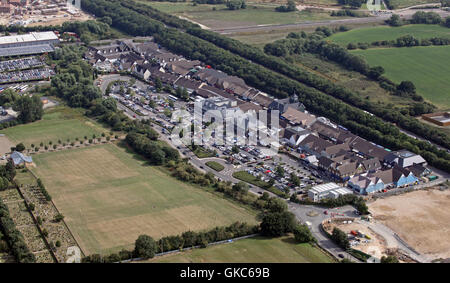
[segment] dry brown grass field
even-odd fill
[[[65,220],[85,254],[114,252],[124,248],[131,248],[139,235],[147,234],[157,239],[163,236],[176,235],[189,230],[203,230],[232,223],[238,221],[256,224],[255,212],[202,189],[178,181],[159,168],[150,166],[123,148],[112,144],[108,144],[57,152],[40,154],[33,157],[36,167],[32,169],[43,180],[57,207],[64,216]]]

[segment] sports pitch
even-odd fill
[[[74,142],[76,138],[84,139],[84,135],[91,139],[93,134],[100,136],[103,132],[107,133],[108,131],[98,124],[84,117],[82,113],[78,110],[69,108],[64,106],[60,106],[45,111],[42,120],[32,123],[12,127],[0,131],[1,134],[5,134],[8,139],[16,144],[22,142],[26,147],[30,147],[31,143],[37,146],[42,142],[46,145],[50,140],[55,144],[60,140],[65,143],[69,139]]]
[[[318,263],[323,263],[334,262],[330,257],[317,248],[307,244],[299,244],[291,237],[272,238],[256,237],[247,239],[239,240],[233,243],[222,244],[215,246],[211,246],[205,249],[197,249],[176,254],[159,257],[157,257],[147,262],[180,263],[202,263],[206,262],[215,263],[264,263],[268,262],[275,263],[307,263],[311,262]]]
[[[256,224],[256,212],[252,211],[204,190],[178,181],[157,168],[145,165],[146,163],[123,148],[112,144],[102,145],[37,155],[33,157],[36,167],[32,169],[37,176],[42,178],[58,209],[65,216],[65,220],[85,254],[116,252],[123,248],[132,249],[139,234],[147,234],[158,240],[161,236],[176,235],[189,230],[203,230],[215,227],[228,225],[236,221]]]

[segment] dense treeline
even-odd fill
[[[344,10],[332,11],[330,15],[330,16],[343,17],[368,17],[368,14],[351,10],[349,9],[342,9]]]
[[[393,14],[388,20],[384,21],[391,26],[397,27],[406,24],[439,24],[450,28],[450,17],[446,17],[445,19],[442,19],[438,13],[432,12],[417,11],[417,12],[413,14],[412,18],[409,20],[405,20],[401,19],[399,15]]]
[[[208,4],[212,5],[223,4],[227,1],[223,0],[193,0],[194,3],[201,4]]]
[[[353,8],[360,8],[362,5],[363,4],[367,2],[364,0],[338,0],[338,2],[340,5],[349,6]]]
[[[147,158],[152,165],[162,165],[168,162],[169,160],[178,161],[179,157],[178,151],[166,144],[159,143],[156,139],[152,139],[148,138],[148,136],[134,132],[130,132],[126,137],[126,142],[133,150]],[[151,127],[149,130],[154,131]]]
[[[10,215],[8,208],[0,198],[0,230],[3,234],[3,238],[7,243],[14,256],[19,263],[34,263],[36,260],[34,255],[28,248],[24,240],[23,236],[17,228],[15,224]]]
[[[450,45],[450,39],[448,38],[435,37],[426,39],[418,39],[411,35],[405,35],[393,40],[382,40],[371,42],[370,46],[375,47],[380,47],[378,46],[387,47],[404,47],[423,46],[427,46],[434,45],[438,46],[443,45]],[[369,46],[367,43],[357,43],[359,44],[352,43],[347,44],[347,49],[355,49],[359,48],[363,49],[367,49]],[[364,47],[361,46],[364,45]]]
[[[43,104],[38,96],[32,96],[34,97],[26,96],[21,96],[14,91],[10,89],[5,89],[0,97],[0,105],[5,108],[12,107],[16,111],[20,113],[14,123],[6,122],[14,125],[22,123],[28,123],[36,121],[41,119],[43,114]],[[9,126],[2,123],[2,128],[5,128]]]
[[[232,75],[240,76],[250,85],[280,98],[289,96],[295,91],[299,96],[300,101],[313,113],[325,116],[351,130],[356,134],[392,149],[405,148],[422,155],[431,164],[444,170],[450,171],[450,158],[447,153],[423,141],[413,139],[402,133],[394,126],[334,98],[338,98],[352,105],[365,110],[445,146],[450,147],[450,143],[446,135],[437,130],[423,124],[408,115],[404,115],[395,109],[389,109],[384,105],[372,104],[353,93],[326,80],[287,63],[283,59],[266,55],[260,50],[226,37],[194,27],[195,25],[168,15],[148,7],[143,7],[127,0],[123,1],[87,0],[82,2],[82,8],[100,17],[108,16],[112,18],[112,26],[134,36],[145,35],[153,35],[156,41],[175,53],[181,54],[188,58],[201,60],[205,63]],[[164,27],[160,20],[170,26],[186,29],[187,33]],[[290,79],[251,62],[257,63],[289,77]],[[315,87],[309,87],[296,82],[296,80]]]
[[[205,247],[210,243],[212,243],[254,234],[259,232],[259,227],[257,226],[249,225],[245,223],[236,222],[228,226],[222,227],[216,227],[208,231],[201,232],[187,231],[180,235],[163,237],[157,241],[153,240],[150,236],[144,235],[139,236],[135,243],[135,247],[133,251],[123,250],[118,253],[103,257],[99,254],[95,254],[87,256],[82,259],[82,263],[111,263],[134,258],[153,258],[155,254],[171,251],[195,247]]]
[[[291,0],[288,0],[287,3],[287,5],[282,5],[275,8],[276,11],[279,12],[292,12],[297,10],[295,1]]]

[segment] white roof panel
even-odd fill
[[[49,40],[56,40],[58,39],[57,35],[54,32],[50,31],[48,32],[34,32],[27,34],[20,35],[6,36],[0,37],[0,45],[4,44],[19,43],[38,41]]]

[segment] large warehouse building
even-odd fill
[[[6,36],[0,37],[0,57],[25,55],[46,53],[54,51],[54,46],[58,44],[59,42],[58,36],[53,32],[34,32],[27,34],[20,35]]]
[[[333,182],[330,183],[322,184],[311,188],[308,192],[308,196],[312,202],[318,202],[322,200],[322,199],[329,198],[335,199],[342,195],[351,194],[352,194],[352,191],[346,188],[340,186]]]

